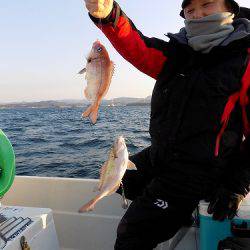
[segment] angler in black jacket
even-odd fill
[[[127,171],[123,179],[123,184],[126,196],[133,201],[120,223],[118,227],[115,249],[141,249],[145,250],[155,248],[157,244],[170,238],[179,230],[181,226],[188,222],[191,214],[201,199],[210,199],[209,213],[213,214],[214,219],[221,220],[228,218],[233,218],[242,200],[249,193],[250,175],[250,139],[247,112],[249,100],[247,94],[250,83],[250,63],[248,66],[250,50],[250,23],[248,19],[237,17],[239,10],[238,4],[232,0],[183,0],[181,16],[185,18],[185,27],[176,34],[168,34],[169,42],[154,38],[145,37],[124,13],[116,2],[110,0],[105,3],[113,6],[108,9],[106,5],[100,7],[103,1],[97,0],[85,0],[91,18],[107,37],[122,56],[141,71],[157,80],[152,95],[150,126],[150,132],[152,143],[150,147],[135,155],[131,156],[131,160],[137,165],[137,171]],[[100,15],[101,10],[107,8],[107,14]],[[99,3],[99,10],[94,4]],[[243,134],[245,139],[243,143]]]

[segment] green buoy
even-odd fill
[[[10,142],[7,137],[0,128],[0,197],[3,197],[10,188],[13,183],[15,175],[15,156],[13,148]]]

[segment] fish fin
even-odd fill
[[[87,88],[86,89],[85,87],[84,94],[87,100],[88,99],[89,101],[90,98],[88,93]]]
[[[92,107],[91,111],[89,115],[90,121],[91,119],[92,124],[95,124],[97,120],[98,116],[98,114],[99,104],[97,103],[95,103]]]
[[[82,74],[86,73],[86,68],[83,68],[82,70],[78,72],[78,74]]]
[[[111,78],[114,74],[115,70],[115,64],[112,60],[111,62]]]
[[[90,201],[81,207],[78,212],[81,213],[88,212],[93,210],[97,201],[96,202],[96,198],[91,200]]]
[[[89,117],[93,125],[94,124],[95,124],[97,120],[98,116],[98,112],[99,106],[98,102],[95,102],[95,103],[89,106],[86,111],[83,112],[82,115],[84,118]]]
[[[111,82],[114,71],[114,63],[111,61],[108,67],[107,74],[105,74],[105,77],[103,77],[99,87],[97,96],[98,100],[98,101],[96,102],[101,103],[102,97],[103,99],[106,95],[109,89]]]
[[[112,189],[111,188],[110,192],[107,194],[110,195],[116,192],[120,186],[120,183],[118,184]]]
[[[107,195],[106,191],[105,193],[101,193],[97,195],[94,199],[91,200],[87,203],[82,206],[78,211],[80,213],[88,212],[93,210],[97,202]]]
[[[101,168],[100,171],[100,179],[98,187],[99,192],[102,188],[104,183],[104,177],[107,167],[107,166],[108,165],[106,161]]]
[[[137,170],[136,166],[133,162],[129,160],[128,162],[127,169],[132,170]]]

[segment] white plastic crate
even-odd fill
[[[60,250],[57,237],[53,218],[51,209],[39,208],[15,207],[10,207],[0,207],[0,249],[7,250],[22,250],[20,242],[22,236],[24,236],[27,243],[31,250]]]

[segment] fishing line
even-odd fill
[[[129,208],[128,207],[128,202],[125,196],[125,192],[122,181],[120,185],[122,192],[122,207],[125,209]],[[103,80],[103,67],[102,69],[103,63],[101,58],[99,66],[100,66],[100,70],[101,80]],[[115,135],[115,139],[119,136],[117,136],[118,126],[113,126],[114,133],[111,134],[113,135],[112,137]],[[98,25],[100,29],[102,32],[103,34],[103,25],[101,19],[102,18],[99,18],[98,23]],[[115,118],[115,121],[119,122],[118,121],[116,111],[114,110],[113,114]],[[99,85],[97,93],[99,93],[101,87],[103,83],[102,81],[100,85]],[[103,165],[103,163],[100,167],[99,165],[99,175],[100,173],[100,169]],[[97,74],[98,72],[98,67],[96,72]],[[99,41],[101,41],[98,38],[96,39]],[[114,138],[111,139],[113,139],[114,141]],[[130,142],[132,143],[131,140]],[[113,72],[112,73],[113,75]],[[92,132],[93,134],[93,131]]]
[[[101,80],[103,75],[102,68],[102,58],[98,63],[95,68],[96,76],[97,76],[100,71],[101,78]],[[95,124],[92,124],[92,120],[90,123],[90,127],[92,127],[92,129],[90,129],[90,133],[92,134],[92,138],[96,138],[98,141],[100,136],[98,135],[96,135],[95,130],[94,128]],[[97,171],[98,177],[100,176],[100,172],[103,165],[106,161],[107,160],[106,157],[103,163],[97,164]],[[103,31],[102,22],[100,17],[98,21],[98,26],[99,26],[101,31]],[[96,96],[97,97],[100,90],[101,85],[100,83],[97,89]],[[96,104],[97,98],[94,101],[90,100],[91,101],[90,105]],[[97,36],[96,40],[100,41]]]
[[[96,67],[96,74],[97,76],[100,70],[101,80],[102,80],[103,73],[102,70],[102,57],[99,64],[98,62],[98,65]],[[98,22],[98,26],[99,26],[101,31],[103,32],[103,30],[101,18],[99,18]],[[98,88],[96,94],[97,92],[96,97],[97,97],[99,92],[102,84],[102,81],[101,84],[99,84]],[[94,102],[90,104],[93,105],[93,103],[95,103],[96,103],[97,99],[97,98],[94,101]],[[97,36],[96,41],[97,41],[101,42],[100,41]],[[93,130],[92,132],[92,133],[94,137]],[[97,69],[100,68],[99,70]]]
[[[103,25],[101,19],[102,18],[99,18],[98,25],[102,33],[103,33]],[[102,61],[102,59],[100,62],[100,67],[101,79],[103,79],[103,71],[102,64],[103,66]],[[115,128],[115,137],[117,137],[117,131],[116,127],[118,126],[114,126]],[[99,86],[98,91],[99,93],[100,88],[102,84],[102,82]],[[98,37],[97,40],[99,40]],[[116,117],[116,112],[115,115]]]
[[[100,63],[99,67],[100,66],[101,83],[101,85],[100,83],[97,91],[97,95],[98,95],[102,84],[103,75],[102,68],[102,64],[103,66],[102,62],[102,58],[101,57]],[[98,25],[99,26],[101,31],[103,32],[102,21],[101,23],[101,18],[99,18]],[[99,42],[101,41],[97,38],[97,39]],[[95,73],[98,73],[98,69],[97,72]],[[95,101],[97,101],[96,99]]]
[[[116,139],[119,135],[117,131],[118,131],[118,126],[114,126],[112,129],[114,130],[114,133],[113,134]],[[100,29],[102,32],[103,34],[103,25],[101,19],[102,18],[99,18],[98,25]],[[114,116],[116,122],[117,121],[118,123],[118,118],[117,120],[118,117],[116,112],[114,109],[114,112],[112,112]],[[103,71],[102,66],[102,59],[101,62],[101,80],[102,78],[102,72],[103,74],[102,69]],[[109,107],[114,107],[112,106],[113,102],[111,100],[111,106]],[[99,87],[100,89],[101,84]],[[111,73],[114,74],[114,72]],[[112,76],[113,78],[113,75]]]

